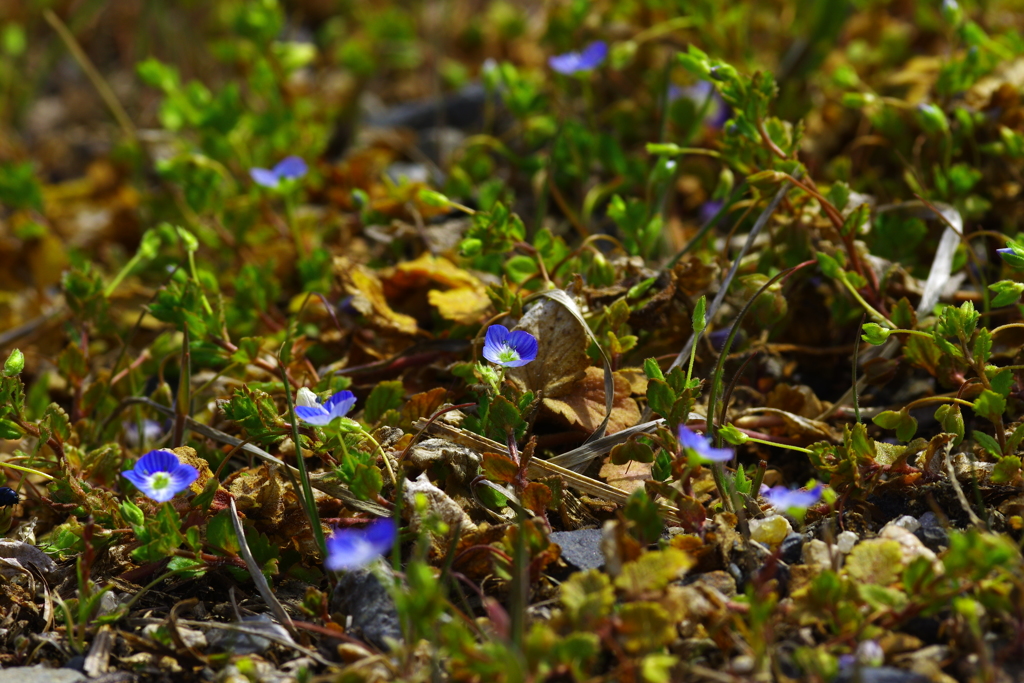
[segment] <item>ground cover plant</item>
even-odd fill
[[[1024,235],[1022,231],[1024,13],[1016,2],[606,0],[379,2],[244,0],[170,3],[13,1],[0,6],[0,524],[0,666],[24,677],[45,666],[100,680],[333,681],[1014,681],[1024,675],[1024,496],[1020,455],[1024,432]]]

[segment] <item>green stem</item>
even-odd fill
[[[797,446],[788,444],[773,442],[757,438],[747,436],[744,442],[753,442],[771,446],[793,450],[811,454],[812,450]]]
[[[54,477],[38,470],[6,462],[0,462],[0,466],[43,477],[48,480],[54,480]]]
[[[297,417],[295,413],[293,397],[288,379],[284,362],[279,358],[280,371],[284,382],[285,395],[295,448],[297,468],[299,472],[302,491],[303,503],[313,536],[321,553],[322,557],[326,558],[326,545],[310,480],[303,457]],[[289,324],[286,342],[283,348],[287,348],[290,344],[291,328]],[[290,471],[286,467],[286,472]]]
[[[896,325],[879,312],[869,304],[863,298],[843,274],[840,274],[839,279],[857,301],[876,322],[885,326],[891,330],[895,329]],[[912,334],[915,331],[905,331]],[[931,335],[924,335],[930,337]]]

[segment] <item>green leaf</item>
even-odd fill
[[[615,580],[615,585],[629,596],[639,596],[651,591],[662,591],[669,583],[679,578],[694,565],[695,561],[685,552],[676,548],[671,547],[656,551],[650,551],[643,554],[636,560],[624,564],[621,573]]]
[[[648,382],[647,395],[648,403],[653,411],[659,415],[666,418],[671,415],[672,408],[676,400],[676,394],[666,381],[657,379],[652,379]]]
[[[374,424],[389,410],[398,409],[402,405],[405,392],[404,384],[399,380],[379,382],[371,392],[366,401],[364,412],[364,418],[367,423]]]
[[[999,420],[1006,408],[1006,400],[1002,395],[991,390],[985,389],[974,402],[974,408],[977,413],[994,423]]]
[[[650,446],[645,443],[638,442],[635,437],[631,437],[625,443],[619,444],[613,447],[610,453],[610,457],[612,464],[621,465],[633,461],[643,463],[651,463],[654,459],[654,453]]]
[[[991,300],[990,305],[995,308],[1006,306],[1016,303],[1020,298],[1022,292],[1024,292],[1024,283],[1016,282],[1009,280],[1004,280],[987,286],[989,289],[996,293],[996,296]]]
[[[840,265],[836,259],[823,252],[817,252],[816,258],[823,274],[827,277],[834,279],[841,277],[843,271]]]
[[[518,477],[519,471],[519,466],[508,457],[499,454],[491,453],[483,453],[482,469],[487,478],[493,481],[501,483],[511,483]]]
[[[644,361],[644,371],[648,379],[653,379],[664,380],[665,378],[656,359],[653,358],[649,358]]]
[[[615,602],[615,593],[609,576],[595,568],[584,572],[577,572],[561,584],[559,596],[566,615],[577,631],[593,631],[610,615]]]
[[[1018,476],[1021,469],[1021,458],[1011,455],[1003,457],[996,463],[990,476],[991,483],[1000,484],[1011,484]]]
[[[983,328],[978,331],[974,338],[972,349],[972,354],[976,362],[984,364],[989,360],[993,342],[991,334],[988,329]]]
[[[230,517],[230,510],[223,510],[209,520],[206,533],[207,543],[214,548],[218,549],[222,554],[237,555],[240,548]]]
[[[1001,369],[990,366],[986,368],[986,374],[990,382],[993,391],[1004,397],[1008,397],[1012,388],[1014,379],[1012,370],[1005,368]],[[982,331],[987,333],[987,330]],[[981,335],[979,332],[979,339]]]
[[[995,438],[985,433],[978,430],[972,431],[972,436],[977,444],[992,455],[998,457],[1002,456],[1001,448]]]
[[[624,517],[632,523],[634,535],[643,543],[647,544],[655,542],[660,536],[664,527],[664,523],[661,512],[652,497],[642,489],[638,489],[631,494],[627,500],[623,513]]]

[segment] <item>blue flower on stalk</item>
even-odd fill
[[[174,496],[188,488],[199,476],[198,469],[188,464],[182,463],[174,453],[166,450],[154,450],[147,453],[140,458],[133,469],[122,472],[122,475],[138,488],[142,493],[154,501],[162,503],[171,500]]]
[[[781,486],[776,486],[766,490],[762,490],[761,495],[778,510],[786,511],[791,510],[805,510],[822,499],[823,488],[820,483],[810,490],[794,490]]]
[[[277,188],[283,179],[296,179],[305,175],[308,170],[306,162],[298,156],[288,156],[271,169],[255,168],[250,169],[250,175],[254,182],[261,186],[273,189]]]
[[[581,52],[571,52],[550,57],[548,63],[553,70],[564,75],[571,75],[579,72],[592,70],[601,64],[608,55],[608,45],[603,41],[596,41],[591,43]]]
[[[329,424],[336,418],[343,417],[349,412],[356,402],[356,398],[352,392],[348,390],[339,391],[322,404],[315,402],[315,396],[307,388],[304,394],[302,388],[296,401],[295,412],[299,419],[305,423],[320,426],[325,426]],[[308,400],[305,396],[314,396],[313,400]]]
[[[493,363],[506,367],[520,367],[534,360],[538,353],[538,343],[536,338],[528,332],[522,331],[515,331],[511,332],[504,326],[496,324],[489,327],[485,336],[485,342],[482,353],[485,358]]]
[[[684,425],[680,425],[678,432],[679,441],[688,455],[694,455],[701,463],[712,462],[727,462],[733,458],[733,450],[726,448],[716,448],[712,447],[709,439],[692,431]]]
[[[368,524],[364,529],[347,528],[338,530],[326,540],[327,558],[324,564],[327,569],[332,571],[357,569],[365,566],[388,551],[397,539],[397,525],[392,518],[382,518]]]

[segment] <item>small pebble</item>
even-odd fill
[[[922,527],[940,527],[941,529],[942,524],[938,517],[933,512],[929,511],[921,515],[919,522]]]
[[[916,531],[921,525],[920,521],[909,515],[904,515],[888,523],[890,524],[901,527],[912,533]]]
[[[798,564],[802,558],[802,548],[804,540],[803,534],[795,533],[790,533],[782,542],[780,550],[780,559],[788,564]]]
[[[793,530],[788,520],[784,517],[780,515],[773,515],[762,519],[758,519],[750,520],[749,525],[752,539],[770,546],[778,546]]]
[[[949,545],[949,538],[947,532],[940,526],[923,526],[915,532],[915,536],[921,540],[925,546],[934,551],[938,552]]]
[[[804,564],[817,566],[825,568],[831,568],[832,564],[831,553],[828,545],[819,539],[814,539],[804,544],[803,549],[803,556]]]
[[[840,533],[836,540],[836,545],[840,552],[847,554],[852,551],[853,548],[859,540],[858,534],[848,530]]]

